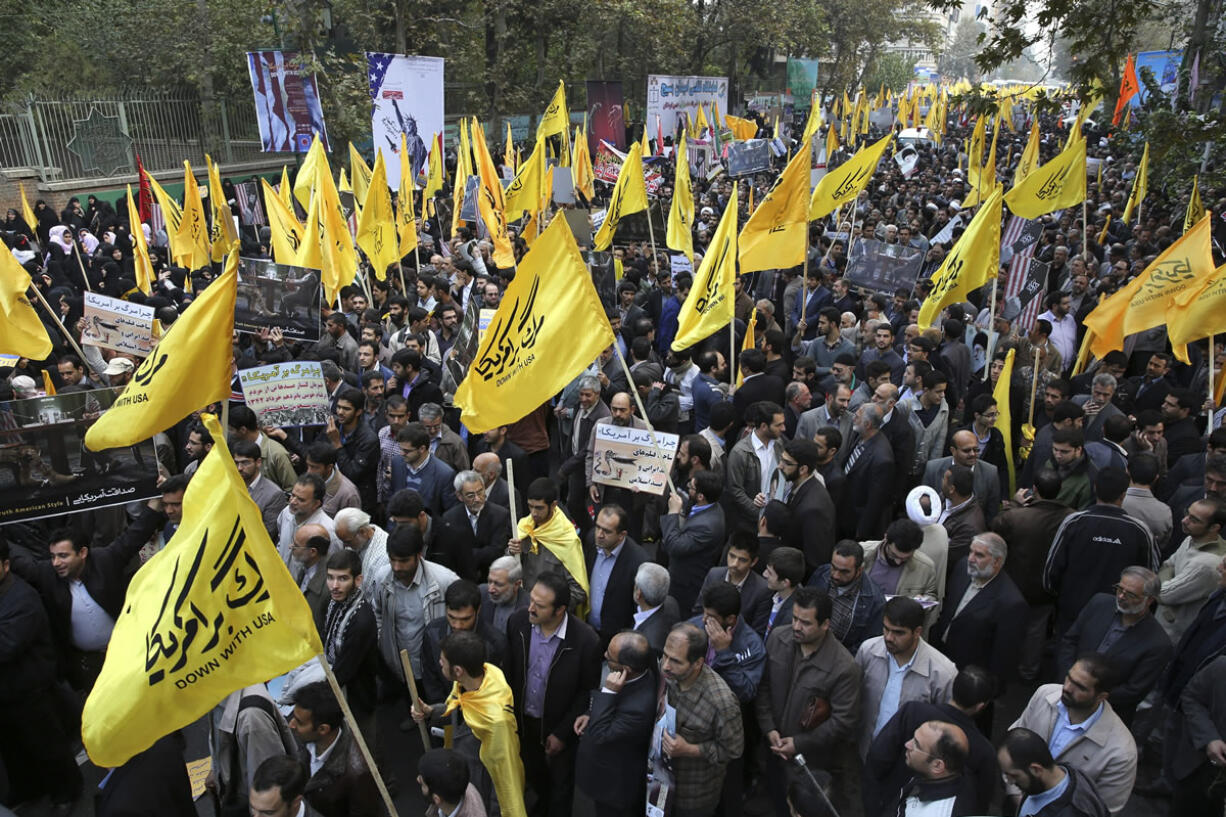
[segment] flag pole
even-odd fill
[[[729,393],[730,395],[736,390],[736,378],[734,373],[736,370],[734,362],[736,358],[735,329],[735,313],[733,319],[728,323],[730,339],[730,355],[727,362],[729,374]],[[631,382],[631,388],[637,396],[637,389],[634,388],[632,380]]]
[[[658,280],[659,272],[658,259],[651,217],[651,204],[649,200],[646,212],[649,230],[649,234],[652,252],[652,260],[656,262],[657,266],[656,274]],[[634,391],[632,382],[631,380],[631,390]],[[541,229],[538,223],[538,229]],[[615,343],[614,346],[620,346]],[[538,230],[538,236],[540,233]]]
[[[84,267],[77,243],[76,238],[70,235],[73,245],[74,254],[78,262],[79,267],[81,271],[84,284],[86,290],[92,292],[92,288],[89,283],[88,276]]]
[[[410,693],[411,702],[414,707],[420,702],[420,697],[415,676],[411,664],[407,649],[401,649],[399,653],[407,687]],[[427,724],[423,721],[418,723],[419,730],[425,751],[429,751],[431,747]]]
[[[81,348],[62,322],[60,318],[55,312],[36,285],[31,284],[31,287],[35,293],[39,301],[44,307],[71,346],[77,353],[84,363],[86,359],[85,354]]]
[[[1208,401],[1211,405],[1211,409],[1208,424],[1208,431],[1213,432],[1214,413],[1213,402],[1215,394],[1214,381],[1214,371],[1216,360],[1216,348],[1214,335],[1210,333],[1209,340],[1208,381]]]
[[[653,445],[657,448],[661,447],[657,433],[648,417],[645,407],[634,383],[633,377],[619,345],[615,340],[613,345],[624,373],[629,383],[629,392],[633,397],[642,415],[643,420],[652,437]],[[674,494],[678,493],[673,483],[670,473],[666,473],[666,479],[669,488]],[[730,323],[730,334],[735,335],[731,330],[734,324]],[[731,372],[731,361],[729,364]]]
[[[506,465],[508,488],[508,505],[513,538],[518,539],[519,537],[517,511],[515,499],[515,482],[513,464],[513,460],[509,458],[506,461]],[[522,566],[522,545],[521,552],[514,555],[516,562]]]
[[[323,669],[327,680],[343,712],[345,719],[353,730],[354,738],[366,764],[372,775],[378,790],[391,817],[399,817],[391,796],[388,790],[344,694],[332,670],[322,653],[316,656],[317,661]]]

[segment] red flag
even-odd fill
[[[657,114],[657,136],[656,155],[664,156],[664,146],[661,117]]]
[[[1113,126],[1118,126],[1122,115],[1131,98],[1139,92],[1139,82],[1136,71],[1135,62],[1135,56],[1130,54],[1127,58],[1122,78],[1118,97],[1112,120]]]
[[[140,155],[136,154],[138,182],[138,207],[140,220],[144,223],[152,223],[152,190],[150,182],[141,162]]]

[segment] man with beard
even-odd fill
[[[1130,724],[1137,706],[1157,683],[1173,655],[1173,645],[1151,611],[1162,588],[1159,579],[1152,571],[1140,566],[1129,566],[1123,570],[1112,594],[1102,593],[1092,598],[1060,641],[1057,654],[1057,668],[1061,676],[1066,674],[1078,655],[1094,651],[1102,652],[1113,663],[1121,682],[1112,692],[1113,706],[1124,722]]]
[[[668,367],[664,374],[664,382],[676,390],[679,402],[678,433],[683,434],[692,433],[695,429],[693,414],[694,405],[693,386],[695,380],[699,375],[699,368],[691,361],[691,351],[687,350],[669,351],[666,361]]]
[[[354,551],[343,549],[329,555],[326,564],[328,602],[318,608],[317,627],[322,637],[324,653],[356,716],[363,724],[363,732],[367,729],[376,704],[377,630],[373,609],[361,589],[363,581],[361,557]]]
[[[887,602],[884,593],[865,573],[864,548],[854,540],[843,540],[836,545],[829,564],[818,567],[808,580],[807,585],[827,592],[832,600],[831,633],[854,655],[864,641],[881,633],[883,610]]]
[[[595,462],[594,453],[597,427],[609,425],[621,428],[647,429],[647,424],[635,415],[631,395],[626,392],[619,392],[610,399],[608,407],[609,415],[596,420],[585,454],[585,477],[588,495],[593,504],[618,504],[630,509],[635,501],[635,494],[627,489],[602,485],[594,482],[594,466],[604,464]]]
[[[896,465],[889,442],[881,433],[882,411],[876,404],[869,403],[858,407],[853,423],[853,431],[859,435],[858,441],[852,447],[844,464],[846,512],[839,514],[839,537],[861,540],[875,539],[880,536],[893,503],[894,476]]]
[[[1028,729],[1018,728],[1009,731],[998,753],[998,761],[1005,778],[1023,794],[1018,813],[1022,815],[1059,815],[1063,817],[1108,817],[1110,812],[1085,774],[1069,765],[1056,763],[1043,737]]]

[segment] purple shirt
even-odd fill
[[[530,636],[528,668],[524,711],[527,716],[540,719],[543,715],[543,707],[547,683],[552,662],[566,634],[569,613],[558,628],[550,637],[545,637],[538,626],[532,626]]]

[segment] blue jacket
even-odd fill
[[[439,520],[443,513],[458,503],[453,482],[455,474],[454,470],[436,456],[431,455],[428,462],[421,472],[415,475],[410,475],[407,465],[402,457],[390,457],[391,471],[391,489],[393,493],[405,488],[412,488],[420,494],[425,507],[432,517]]]
[[[846,634],[839,640],[854,656],[863,641],[882,634],[883,626],[883,611],[886,600],[884,593],[865,572],[862,576],[860,591],[853,605],[852,622]],[[831,564],[825,564],[817,568],[807,582],[807,586],[817,588],[827,592],[833,597],[830,587]]]
[[[661,309],[661,314],[658,327],[656,345],[661,358],[667,357],[671,349],[671,344],[679,328],[679,313],[682,305],[677,296],[674,294],[664,300]]]
[[[709,665],[725,682],[741,703],[753,702],[764,671],[766,658],[765,646],[761,638],[748,622],[739,618],[732,633],[732,640],[727,649],[716,652]],[[689,622],[705,631],[702,614],[692,618]]]
[[[692,382],[693,409],[694,432],[698,433],[709,426],[710,410],[713,405],[726,399],[722,393],[715,387],[717,382],[708,375],[700,373]]]

